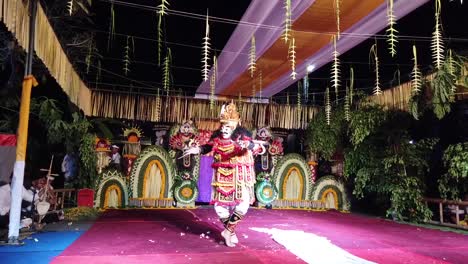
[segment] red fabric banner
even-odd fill
[[[17,135],[9,134],[0,134],[0,146],[16,146],[17,141],[16,136]]]

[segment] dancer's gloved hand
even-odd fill
[[[200,148],[198,147],[191,147],[189,148],[185,150],[184,150],[183,154],[179,159],[189,155],[195,154],[199,154],[200,152]]]

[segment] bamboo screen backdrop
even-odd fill
[[[65,92],[69,96],[70,100],[83,110],[86,115],[91,115],[91,92],[75,71],[62,48],[40,4],[38,5],[36,21],[36,28],[35,51],[37,55],[48,69],[50,73]],[[5,24],[8,29],[18,41],[19,45],[24,48],[28,47],[29,39],[29,26],[28,5],[29,1],[15,0],[0,0],[0,20]]]

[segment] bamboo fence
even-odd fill
[[[194,121],[199,129],[205,129],[214,130],[219,127],[219,114],[223,101],[215,101],[212,107],[209,100],[181,97],[160,97],[161,103],[161,108],[158,112],[157,96],[143,96],[101,91],[92,91],[92,115],[101,117],[126,119],[156,122],[177,123],[181,123],[188,120]],[[305,129],[310,121],[317,112],[317,108],[310,106],[303,106],[299,108],[296,106],[272,104],[264,104],[235,101],[240,113],[242,125],[248,128],[254,128],[268,126],[276,128],[293,129]]]
[[[83,110],[86,115],[91,115],[91,92],[75,71],[62,48],[60,43],[51,26],[41,5],[38,5],[36,21],[36,36],[34,48],[37,56],[44,64],[48,69],[51,74],[69,97],[71,101]],[[17,40],[19,45],[26,50],[29,42],[29,22],[28,5],[29,1],[17,0],[0,0],[0,19]]]

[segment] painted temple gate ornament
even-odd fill
[[[193,164],[193,160],[195,155],[190,155],[180,158],[182,155],[184,150],[189,148],[191,146],[197,146],[198,144],[196,138],[197,134],[196,129],[191,121],[188,121],[179,126],[175,126],[172,130],[171,128],[169,145],[171,150],[175,152],[176,164],[178,170],[190,170]]]
[[[269,205],[276,199],[277,195],[277,191],[275,186],[271,181],[271,176],[272,170],[275,165],[277,161],[283,154],[284,149],[282,145],[283,139],[279,137],[275,138],[272,134],[271,130],[267,127],[263,127],[256,132],[255,140],[265,142],[266,146],[266,150],[260,154],[255,157],[255,170],[257,175],[256,194],[258,201],[262,204]]]
[[[123,152],[122,152],[125,163],[126,164],[125,169],[125,175],[129,176],[134,162],[137,157],[141,152],[141,143],[140,141],[143,133],[142,132],[140,128],[136,127],[132,127],[130,128],[124,129],[123,133],[127,140],[124,145]]]
[[[176,167],[176,177],[174,185],[172,187],[174,191],[174,196],[179,204],[193,204],[198,196],[198,190],[197,183],[200,165],[200,159],[199,155],[191,155],[183,156],[184,150],[197,146],[200,146],[200,140],[203,141],[206,136],[205,133],[200,137],[199,133],[192,121],[187,121],[182,124],[173,126],[169,132],[170,140],[169,138],[170,156],[174,159]]]
[[[109,157],[110,149],[110,143],[107,139],[101,138],[97,138],[95,139],[96,141],[95,148],[97,159],[97,165],[96,163],[98,173],[101,174],[104,168],[105,168],[109,165],[110,161],[110,155]]]
[[[266,173],[270,173],[273,167],[276,162],[277,157],[282,155],[284,150],[282,145],[283,139],[278,137],[279,138],[274,138],[271,131],[268,127],[264,127],[259,129],[256,135],[255,139],[266,142],[268,145],[268,149],[263,154],[256,156],[256,169],[257,173],[263,172]]]

